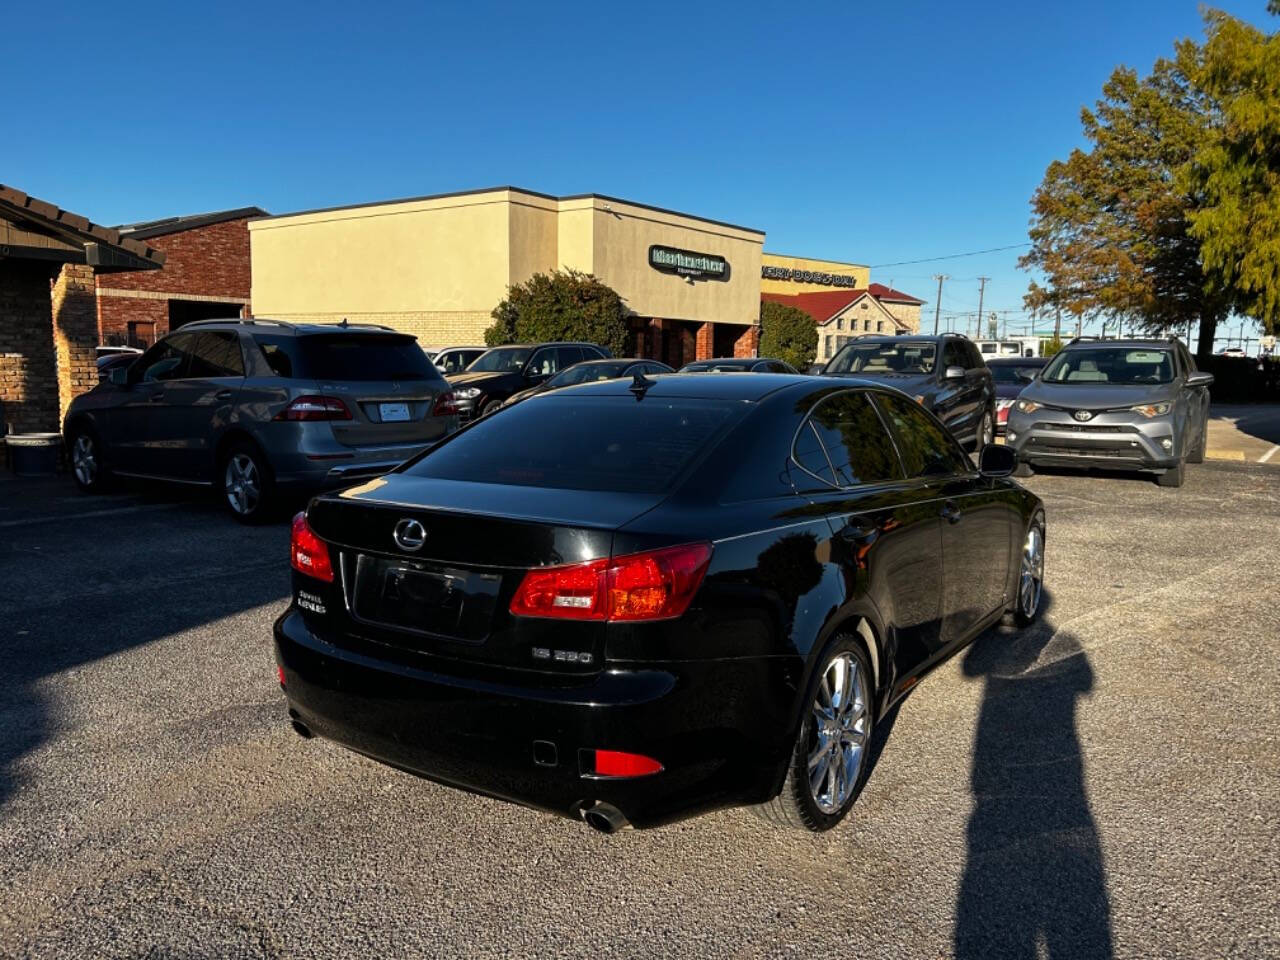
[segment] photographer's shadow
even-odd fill
[[[967,860],[957,906],[954,955],[959,958],[1108,958],[1113,957],[1108,893],[1099,838],[1085,792],[1082,755],[1076,729],[1076,703],[1093,688],[1093,673],[1083,649],[1071,635],[1056,633],[1043,620],[1015,634],[988,631],[973,644],[962,663],[966,676],[983,678],[985,689],[975,743],[971,782],[975,802],[967,830]]]

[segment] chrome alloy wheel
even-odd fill
[[[837,813],[849,799],[859,778],[868,746],[870,695],[868,681],[858,660],[849,653],[841,653],[829,662],[822,674],[811,710],[811,731],[807,767],[811,795],[819,810],[828,815]]]
[[[261,495],[261,482],[257,465],[251,457],[244,453],[236,453],[228,460],[224,477],[224,485],[225,493],[232,510],[237,514],[243,516],[250,514],[257,508]]]
[[[1040,602],[1044,564],[1044,533],[1038,524],[1033,524],[1027,534],[1021,561],[1021,572],[1019,590],[1019,609],[1024,618],[1029,619],[1035,615]]]
[[[82,486],[89,487],[93,484],[98,474],[98,467],[94,442],[88,434],[81,434],[76,437],[72,450],[72,462],[74,474]]]

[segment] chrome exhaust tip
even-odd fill
[[[297,719],[291,721],[291,728],[303,739],[311,739],[314,735],[310,729]]]
[[[607,834],[612,834],[630,825],[624,815],[615,807],[610,804],[599,801],[588,807],[584,807],[580,812],[585,822],[596,831]]]

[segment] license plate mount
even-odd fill
[[[410,420],[410,412],[408,403],[379,403],[379,413],[381,421],[385,423],[390,422],[406,422]]]

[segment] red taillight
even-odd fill
[[[668,619],[682,615],[688,607],[706,571],[713,549],[709,543],[696,543],[614,558],[531,570],[525,576],[511,602],[510,612],[517,615],[595,621],[638,621]]]
[[[314,533],[307,522],[305,512],[299,512],[292,521],[291,547],[291,565],[293,569],[313,578],[326,582],[333,582],[334,576],[327,545]]]
[[[341,398],[317,395],[305,395],[297,398],[276,416],[275,420],[294,421],[311,421],[352,420],[352,413]]]
[[[281,666],[277,666],[277,675],[279,684],[281,688],[285,688],[286,684],[285,674],[283,669]]]
[[[642,755],[610,750],[584,750],[584,767],[590,764],[592,769],[583,769],[583,773],[603,777],[638,777],[657,773],[663,770],[663,765],[655,759]]]
[[[432,416],[443,416],[456,415],[458,411],[455,394],[451,391],[448,391],[439,395],[436,399],[432,411]]]

